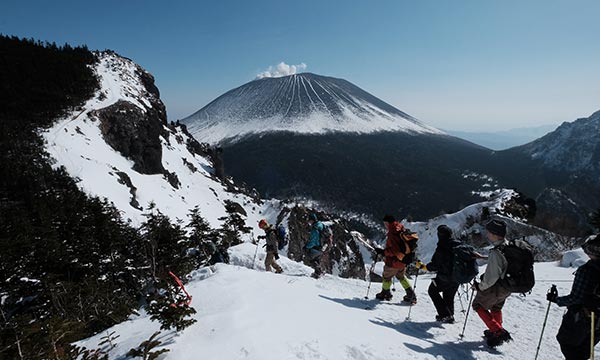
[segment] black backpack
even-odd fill
[[[597,263],[591,263],[592,267],[596,274],[593,276],[595,284],[592,285],[594,289],[592,293],[586,296],[584,300],[584,305],[589,311],[596,312],[597,316],[600,309],[600,282],[599,278],[600,270],[600,266],[597,266]]]
[[[464,284],[469,283],[476,277],[479,272],[479,268],[473,254],[475,251],[474,247],[468,244],[461,244],[453,248],[452,277],[453,282],[460,284]]]
[[[498,247],[506,259],[508,264],[505,277],[500,280],[500,285],[512,293],[526,293],[531,291],[535,284],[534,267],[534,258],[532,248],[528,243],[522,240],[513,240],[506,245],[502,245]]]

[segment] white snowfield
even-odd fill
[[[78,186],[88,194],[110,199],[125,218],[131,220],[134,225],[138,225],[145,220],[143,213],[150,203],[154,202],[159,210],[173,219],[177,218],[185,220],[191,208],[198,206],[202,214],[214,228],[220,226],[221,222],[218,218],[225,216],[224,200],[230,200],[240,203],[248,213],[248,223],[256,224],[261,217],[276,217],[275,203],[268,201],[259,206],[246,196],[227,192],[222,184],[211,177],[213,170],[208,159],[190,153],[185,144],[187,136],[181,132],[174,134],[169,132],[169,141],[161,137],[162,149],[162,163],[165,169],[177,175],[181,185],[178,189],[173,188],[163,175],[145,175],[132,170],[133,162],[124,157],[105,142],[99,127],[99,122],[89,113],[94,110],[105,108],[121,100],[128,101],[144,111],[152,105],[148,99],[153,96],[146,91],[137,72],[142,70],[134,63],[113,53],[100,53],[100,60],[95,69],[96,73],[100,77],[101,87],[94,98],[89,100],[81,110],[58,122],[43,134],[47,143],[46,149],[56,161],[56,166],[64,166],[71,177],[79,180]],[[127,174],[136,188],[136,198],[143,210],[130,205],[131,194],[129,188],[121,182],[117,172],[122,172]],[[198,172],[193,172],[184,162],[194,165]],[[178,142],[177,137],[181,138],[184,142]]]
[[[282,256],[279,261],[285,272],[278,274],[264,272],[264,251],[260,249],[253,269],[252,262],[256,247],[248,242],[230,249],[232,265],[221,264],[198,270],[186,287],[193,297],[192,305],[197,311],[194,317],[198,322],[181,332],[163,331],[158,339],[171,351],[159,357],[163,359],[192,359],[215,360],[238,359],[274,360],[289,359],[381,359],[533,359],[535,354],[548,303],[544,297],[552,283],[556,283],[560,294],[567,294],[571,286],[573,268],[560,268],[557,263],[536,263],[537,283],[531,294],[526,297],[514,295],[509,298],[504,309],[505,328],[512,333],[514,340],[495,349],[488,349],[482,337],[484,323],[470,310],[464,339],[459,339],[466,313],[461,312],[462,306],[467,307],[466,294],[461,290],[455,300],[456,324],[440,324],[435,321],[435,310],[426,292],[433,274],[426,274],[410,280],[415,283],[419,301],[412,309],[408,320],[409,306],[400,302],[403,292],[399,284],[391,302],[377,302],[373,297],[380,289],[380,283],[372,283],[368,301],[364,299],[368,282],[360,280],[343,279],[328,275],[316,280],[308,276],[312,270]],[[118,346],[109,353],[111,359],[123,359],[125,353],[159,330],[160,324],[152,321],[143,313],[108,330],[120,335]],[[560,350],[555,338],[564,309],[552,304],[540,352],[539,359],[562,359]],[[95,349],[106,331],[76,344]]]

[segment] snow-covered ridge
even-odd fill
[[[502,220],[507,223],[507,239],[523,238],[532,245],[538,261],[545,261],[554,260],[560,257],[561,252],[569,248],[569,239],[546,230],[528,224],[522,219],[510,214],[506,209],[507,205],[518,195],[514,190],[506,189],[500,189],[489,192],[489,200],[470,205],[455,213],[441,215],[424,222],[415,222],[403,221],[403,225],[419,234],[419,242],[417,254],[422,261],[429,261],[434,252],[437,245],[437,227],[441,225],[447,225],[453,230],[455,237],[472,242],[479,246],[489,246],[488,242],[484,236],[485,230],[485,223],[492,217]]]
[[[100,89],[83,107],[61,120],[42,134],[47,142],[46,149],[55,161],[55,166],[64,166],[69,174],[78,181],[79,187],[90,195],[108,198],[122,213],[136,225],[144,221],[143,211],[152,201],[160,211],[173,218],[186,219],[190,209],[199,206],[202,215],[216,228],[221,224],[218,218],[227,215],[223,204],[227,200],[235,201],[245,207],[249,223],[256,223],[263,212],[269,212],[274,205],[270,202],[258,206],[251,198],[244,195],[227,192],[223,184],[214,178],[211,160],[191,152],[186,145],[189,138],[180,128],[164,126],[166,135],[160,137],[162,152],[162,164],[165,170],[176,175],[180,185],[175,188],[162,174],[146,175],[133,170],[133,162],[107,144],[100,129],[100,122],[95,115],[98,110],[104,109],[120,101],[133,104],[144,112],[156,105],[163,106],[155,93],[148,91],[141,76],[145,71],[130,60],[109,52],[99,53],[99,61],[96,65],[95,71],[100,81]]]
[[[248,135],[282,131],[306,134],[321,134],[335,132],[368,133],[387,131],[395,131],[418,133],[445,134],[441,131],[423,123],[377,98],[345,80],[316,75],[311,73],[302,73],[278,78],[266,78],[253,81],[232,90],[219,97],[194,114],[183,120],[194,137],[203,142],[216,143],[226,140],[232,141]]]
[[[554,131],[537,140],[517,148],[525,152],[533,159],[541,161],[545,166],[552,169],[572,172],[581,171],[591,171],[600,172],[600,158],[599,154],[600,144],[600,110],[587,118],[579,119],[573,122],[565,122]]]

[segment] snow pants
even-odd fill
[[[591,317],[582,310],[570,308],[564,316],[558,333],[556,337],[560,345],[561,351],[567,360],[582,360],[590,358],[591,326]],[[594,338],[594,343],[598,345],[600,334],[600,325],[596,322]]]
[[[384,265],[382,277],[383,278],[382,285],[383,290],[390,290],[392,283],[392,278],[395,277],[398,279],[404,289],[410,288],[411,286],[406,277],[405,278],[406,267],[404,266],[400,268],[395,268],[390,266]]]
[[[321,257],[323,253],[323,252],[315,248],[311,248],[309,249],[305,249],[305,255],[308,261],[308,262],[313,268],[315,270],[315,274],[319,275],[322,273],[321,264]]]
[[[430,285],[428,289],[428,293],[433,302],[439,316],[441,317],[454,316],[454,299],[455,295],[459,288],[459,284],[442,281],[437,278],[432,280]]]
[[[269,251],[266,256],[265,261],[265,270],[269,272],[271,271],[271,266],[275,269],[277,273],[281,273],[283,271],[281,267],[276,263],[275,258],[275,254],[277,253]]]
[[[502,309],[505,303],[506,299],[510,296],[511,292],[505,289],[497,283],[484,291],[478,291],[474,298],[472,307],[491,331],[497,331],[503,329],[502,324],[503,320],[502,315]]]

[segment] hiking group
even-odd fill
[[[470,284],[471,294],[461,337],[464,333],[470,308],[474,310],[487,328],[482,332],[486,343],[491,349],[512,340],[510,333],[504,328],[502,310],[508,297],[513,293],[524,294],[531,291],[535,283],[533,268],[534,260],[532,249],[524,240],[506,240],[507,227],[503,221],[494,219],[485,225],[487,240],[491,246],[488,256],[483,256],[471,246],[456,239],[451,228],[441,224],[437,229],[438,242],[433,256],[427,264],[415,259],[418,236],[406,228],[390,214],[382,219],[387,232],[385,248],[373,248],[373,265],[383,256],[382,290],[374,296],[379,301],[390,301],[393,297],[391,290],[394,278],[398,280],[405,292],[402,301],[409,303],[411,307],[417,303],[417,296],[406,275],[407,267],[415,262],[416,276],[422,271],[436,273],[429,286],[428,293],[436,310],[435,320],[447,324],[454,324],[454,299],[461,285]],[[567,360],[580,360],[593,358],[594,347],[598,342],[600,327],[595,319],[600,303],[600,234],[587,240],[582,248],[591,259],[577,270],[571,292],[565,296],[559,296],[554,285],[547,294],[549,312],[551,302],[567,308],[557,338],[562,352]],[[320,221],[315,214],[310,214],[307,222],[310,227],[308,241],[303,247],[305,261],[314,268],[312,277],[319,278],[323,273],[321,257],[332,245],[332,231]],[[286,234],[269,224],[263,218],[258,226],[266,232],[261,238],[267,238],[265,269],[270,272],[272,266],[278,274],[284,271],[276,262]],[[487,259],[487,265],[483,274],[477,279],[479,273],[477,259]],[[544,321],[540,344],[545,326]],[[417,276],[414,281],[416,287]]]
[[[333,241],[333,235],[330,228],[319,221],[316,214],[310,214],[308,220],[308,224],[310,228],[308,242],[303,246],[305,260],[313,267],[314,271],[311,275],[314,278],[319,278],[323,273],[321,262],[322,255],[331,248]],[[265,270],[270,272],[272,266],[276,273],[282,273],[283,269],[275,262],[279,258],[277,250],[282,250],[286,243],[286,237],[285,228],[281,225],[276,227],[268,223],[266,219],[261,219],[258,225],[266,233],[258,238],[266,240],[265,248],[266,246]]]

